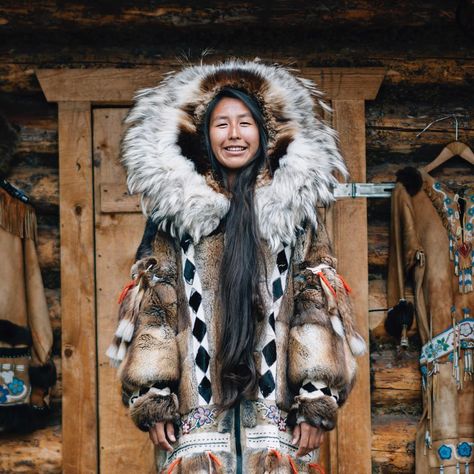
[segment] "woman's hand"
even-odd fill
[[[149,436],[154,445],[158,446],[162,449],[168,451],[172,451],[172,447],[170,443],[174,443],[176,440],[174,433],[174,427],[173,423],[169,422],[157,422],[149,431]]]
[[[320,428],[314,427],[308,423],[302,422],[294,428],[293,434],[292,445],[298,445],[298,450],[296,454],[297,458],[305,455],[317,448],[319,448],[323,441],[324,435],[324,430]]]

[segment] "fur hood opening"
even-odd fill
[[[293,244],[296,231],[305,220],[316,224],[316,205],[328,205],[334,200],[333,189],[337,182],[332,172],[337,171],[346,178],[346,168],[337,148],[335,132],[315,114],[315,106],[327,108],[320,100],[321,94],[311,81],[296,77],[283,67],[252,62],[232,60],[220,64],[189,66],[177,73],[171,73],[156,87],[140,91],[126,121],[130,126],[125,135],[122,147],[122,161],[127,169],[129,192],[142,194],[142,205],[144,213],[155,221],[161,229],[170,231],[174,236],[190,235],[195,243],[215,230],[230,208],[229,196],[214,178],[201,139],[201,123],[207,107],[213,97],[225,87],[234,87],[252,95],[261,106],[269,135],[268,154],[273,177],[264,169],[256,187],[256,212],[261,235],[274,250],[280,243]]]

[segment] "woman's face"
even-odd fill
[[[250,111],[244,103],[238,99],[225,97],[218,102],[213,111],[210,118],[210,125],[209,129],[211,148],[217,160],[221,165],[230,170],[236,170],[244,166],[252,160],[255,156],[259,147],[260,140],[258,127]]]

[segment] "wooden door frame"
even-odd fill
[[[93,473],[98,471],[97,365],[94,242],[94,200],[92,134],[92,106],[131,105],[136,90],[157,85],[169,69],[158,66],[132,69],[46,69],[35,71],[48,102],[58,102],[61,261],[62,367],[63,396],[62,401],[63,473]],[[385,73],[383,68],[302,68],[298,74],[314,81],[332,104],[334,112],[333,123],[340,135],[340,145],[353,181],[365,182],[365,101],[375,99]],[[340,272],[346,275],[354,291],[354,304],[357,327],[368,342],[368,260],[366,199],[359,199],[339,201],[334,208],[332,223],[337,255],[340,259]],[[369,357],[367,353],[359,359],[358,381],[346,407],[340,413],[337,430],[331,434],[329,473],[371,472],[371,437]],[[358,240],[344,237],[351,233],[351,229],[357,229]]]

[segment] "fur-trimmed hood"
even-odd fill
[[[176,236],[190,235],[195,243],[215,230],[230,208],[229,196],[214,178],[201,139],[201,122],[209,102],[225,85],[240,89],[255,97],[262,109],[269,137],[268,155],[272,173],[263,171],[256,188],[256,212],[262,237],[275,249],[281,243],[293,243],[295,236],[295,230],[306,220],[316,224],[315,204],[326,205],[333,201],[333,188],[337,182],[332,173],[337,170],[345,176],[346,170],[336,145],[335,132],[314,114],[315,105],[325,107],[319,98],[321,94],[311,81],[296,77],[283,67],[234,60],[215,65],[202,65],[188,67],[177,73],[170,73],[159,86],[140,91],[126,121],[130,126],[123,140],[123,162],[128,172],[128,185],[131,193],[142,193],[142,206],[145,214]]]

